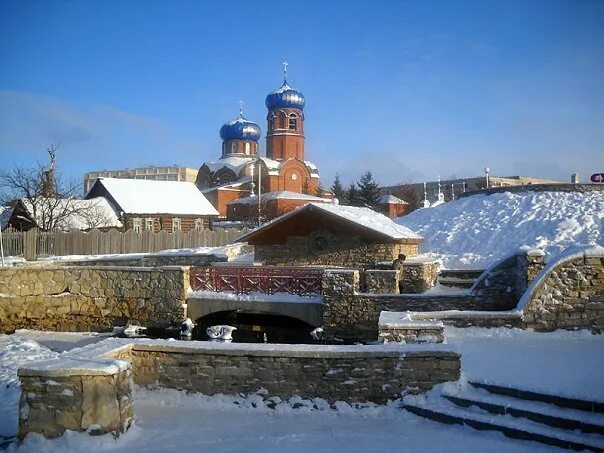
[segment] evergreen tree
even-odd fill
[[[320,182],[319,183],[315,192],[315,196],[319,197],[323,197],[325,195],[326,191],[323,187]]]
[[[351,183],[349,187],[346,194],[346,202],[345,204],[353,206],[362,206],[362,201],[360,198],[359,189],[358,191],[357,186],[355,183]]]
[[[363,174],[360,180],[357,184],[358,188],[359,205],[368,207],[375,208],[381,196],[381,191],[380,187],[374,180],[371,171],[368,171],[364,174]]]
[[[339,200],[340,204],[346,205],[348,200],[347,195],[346,191],[342,185],[339,175],[340,174],[336,174],[334,181],[330,189],[334,196]]]

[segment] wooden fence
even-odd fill
[[[76,230],[68,232],[55,231],[51,232],[41,232],[33,229],[26,232],[21,232],[11,229],[2,231],[2,241],[5,256],[21,256],[28,260],[34,260],[39,257],[75,255],[94,255],[157,252],[164,250],[209,246],[220,246],[235,242],[237,238],[245,234],[247,230],[223,229],[169,233],[165,231],[156,232],[144,231],[137,233],[132,230],[122,232],[115,230],[105,231],[93,230],[86,232]]]

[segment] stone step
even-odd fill
[[[482,382],[474,380],[468,383],[475,388],[483,389],[494,394],[503,395],[519,399],[531,401],[537,401],[554,405],[560,407],[579,410],[589,412],[600,413],[604,413],[604,402],[579,399],[555,395],[520,389]]]
[[[549,445],[567,449],[580,450],[589,450],[599,452],[604,451],[604,437],[597,434],[580,434],[547,426],[541,425],[530,420],[513,418],[509,415],[494,415],[488,412],[463,409],[444,398],[425,398],[414,396],[404,398],[403,408],[414,414],[442,423],[451,424],[466,425],[479,430],[487,430],[498,431],[511,438],[534,441]]]
[[[474,279],[467,279],[448,277],[443,277],[439,276],[437,281],[442,285],[448,287],[467,288],[471,288],[474,284],[476,280]]]
[[[442,396],[458,406],[467,408],[474,406],[493,414],[504,415],[508,414],[517,418],[525,418],[548,426],[568,430],[576,430],[586,433],[593,433],[604,435],[604,415],[573,409],[562,408],[546,403],[523,400],[489,393],[485,391],[465,391],[454,393],[443,392]]]
[[[477,280],[484,271],[484,269],[441,269],[439,272],[439,276],[446,278],[453,278],[470,279]]]

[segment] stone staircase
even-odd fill
[[[442,391],[434,390],[426,395],[416,395],[404,397],[403,407],[414,414],[443,423],[467,425],[476,429],[498,431],[509,437],[525,440],[530,440],[567,449],[579,450],[604,451],[604,403],[556,396],[489,384],[483,382],[471,381],[457,389],[451,384],[443,386]]]
[[[442,269],[439,273],[437,281],[442,285],[447,287],[468,289],[472,287],[473,285],[484,271],[483,269],[468,270],[448,269]]]

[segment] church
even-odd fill
[[[274,217],[309,202],[328,202],[329,200],[315,196],[319,185],[319,173],[316,165],[305,159],[304,111],[305,99],[303,94],[289,85],[287,79],[287,63],[284,63],[284,80],[282,86],[268,94],[265,100],[267,112],[266,157],[259,156],[259,141],[261,137],[261,130],[259,124],[244,118],[241,107],[238,118],[223,125],[220,130],[222,145],[220,158],[213,162],[204,163],[199,170],[196,185],[219,212],[221,219],[238,220],[253,217],[252,212],[260,212],[258,198],[262,201],[266,219]]]

